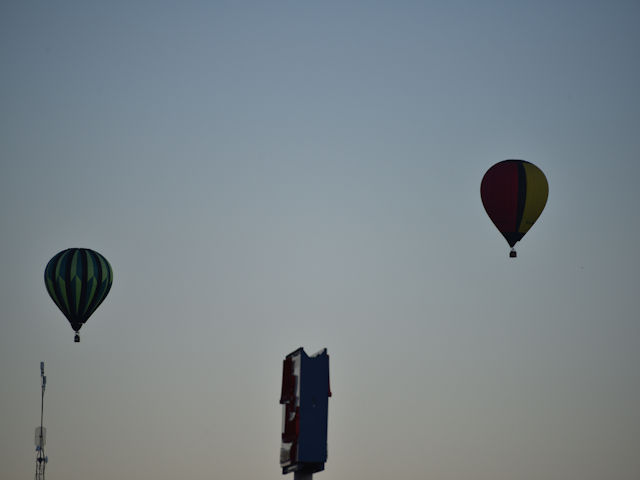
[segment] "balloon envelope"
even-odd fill
[[[68,320],[75,332],[79,331],[82,326],[104,300],[109,292],[113,281],[113,274],[112,269],[107,260],[100,254],[90,249],[78,248],[71,248],[58,253],[49,261],[45,269],[44,278],[46,288],[52,299]]]
[[[481,196],[484,207],[489,217],[511,246],[522,239],[543,211],[548,197],[548,183],[542,171],[532,163],[522,160],[504,160],[492,166],[484,175],[481,185]]]

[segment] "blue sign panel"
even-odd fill
[[[323,470],[327,457],[327,438],[328,398],[331,394],[329,384],[329,357],[325,349],[311,356],[307,355],[301,347],[287,356],[283,363],[283,373],[282,390],[280,402],[283,406],[283,420],[280,464],[284,474],[294,471],[301,471],[311,473]]]

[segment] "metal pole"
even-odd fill
[[[44,435],[43,420],[44,396],[46,385],[46,377],[44,374],[44,362],[41,362],[40,366],[41,372],[41,420],[39,430],[39,438],[37,442],[36,449],[37,452],[35,480],[44,480],[45,476],[45,467],[48,460],[44,452],[44,448],[45,440]]]

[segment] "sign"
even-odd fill
[[[312,356],[307,356],[302,347],[286,356],[283,363],[283,376],[280,402],[283,406],[282,439],[280,454],[280,463],[283,473],[296,472],[312,473],[324,470],[324,464],[327,459],[327,439],[328,399],[331,395],[329,381],[329,357],[325,348]]]

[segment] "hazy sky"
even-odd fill
[[[326,347],[330,355],[329,460],[319,479],[545,480],[637,480],[640,475],[640,327],[637,304],[640,282],[640,162],[640,4],[636,1],[258,1],[9,1],[0,3],[0,266],[0,477],[26,479],[35,472],[34,429],[39,424],[40,392],[39,361],[45,361],[48,379],[45,407],[49,480],[279,479],[281,359],[302,345],[309,354]],[[507,244],[484,213],[479,194],[481,177],[492,164],[509,157],[530,160],[544,171],[551,187],[546,210],[509,260]],[[103,253],[114,269],[114,284],[107,299],[83,328],[81,344],[44,290],[43,269],[52,255],[68,247],[88,247]]]

